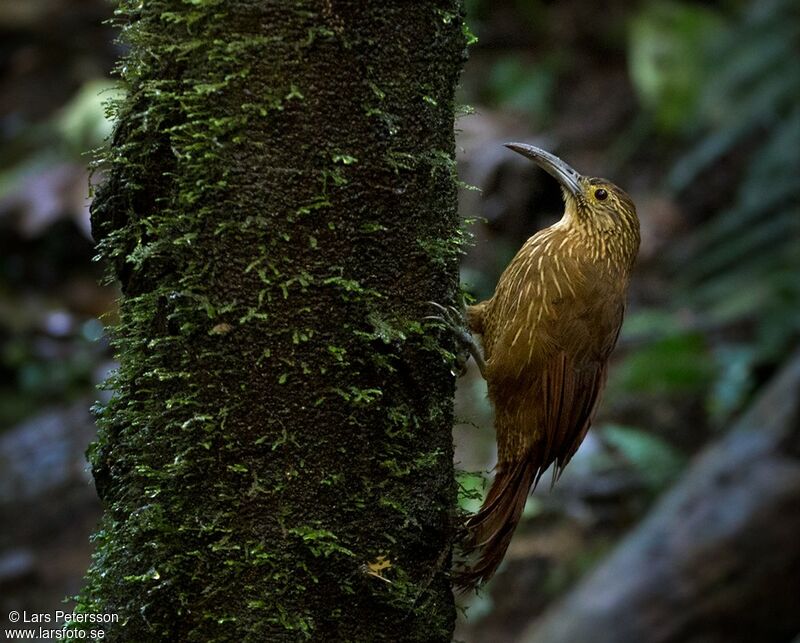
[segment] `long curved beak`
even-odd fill
[[[564,188],[574,196],[578,196],[582,192],[582,187],[580,181],[581,175],[565,162],[556,156],[546,151],[531,145],[520,143],[506,143],[506,147],[530,159],[556,179]]]

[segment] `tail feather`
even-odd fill
[[[470,550],[474,549],[473,544],[481,526],[491,519],[493,523],[496,523],[498,517],[495,511],[499,504],[504,502],[507,507],[507,502],[509,497],[507,492],[509,488],[516,483],[518,475],[516,470],[520,464],[519,462],[509,474],[503,475],[499,469],[487,495],[479,511],[470,517],[467,523],[467,527],[469,531],[468,538],[465,544]]]
[[[537,478],[538,467],[533,459],[526,455],[508,466],[499,467],[486,498],[480,510],[466,522],[467,533],[462,547],[465,553],[479,552],[477,561],[456,573],[453,583],[462,591],[467,591],[488,580],[494,573],[502,561],[523,511],[530,490]]]

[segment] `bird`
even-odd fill
[[[609,357],[616,344],[623,319],[630,276],[640,244],[639,222],[633,200],[620,188],[607,179],[583,176],[554,154],[525,143],[509,143],[505,146],[529,159],[560,183],[565,210],[560,220],[530,237],[504,270],[491,298],[459,311],[438,307],[450,315],[446,323],[457,332],[486,380],[489,399],[494,409],[497,452],[495,476],[480,509],[466,520],[462,545],[466,559],[454,575],[454,582],[463,592],[478,587],[490,579],[502,562],[529,495],[546,469],[552,465],[554,484],[583,441],[595,415],[606,378]]]

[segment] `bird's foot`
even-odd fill
[[[459,349],[456,354],[456,360],[454,366],[454,375],[461,376],[466,372],[466,364],[471,354],[481,373],[485,378],[485,361],[480,347],[470,331],[466,327],[464,313],[453,306],[443,306],[435,302],[427,302],[438,310],[440,314],[427,316],[423,319],[437,322],[454,334]]]

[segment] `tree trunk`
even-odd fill
[[[705,451],[647,518],[600,567],[526,632],[521,641],[534,643],[787,643],[800,631],[800,546],[800,352],[748,412],[722,440]]]
[[[93,227],[102,255],[113,263],[124,293],[115,338],[120,365],[112,401],[99,412],[100,436],[90,455],[105,514],[79,610],[119,614],[120,623],[107,629],[109,641],[449,641],[455,614],[448,576],[455,500],[451,437],[453,377],[438,335],[423,324],[429,301],[455,301],[459,244],[453,138],[454,90],[465,50],[460,0],[399,3],[340,1],[166,0],[122,3],[128,20],[123,37],[132,47],[121,69],[128,93],[118,107],[107,178],[93,205]]]

